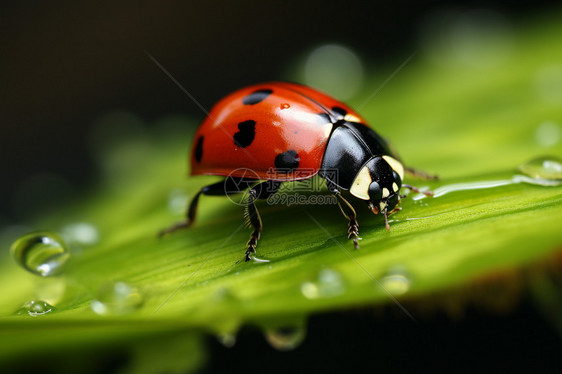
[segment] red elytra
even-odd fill
[[[346,105],[318,91],[298,84],[283,82],[269,82],[243,88],[232,93],[221,100],[214,106],[195,134],[191,155],[191,175],[219,175],[235,177],[245,177],[248,168],[263,180],[297,180],[309,178],[317,174],[321,166],[326,147],[335,119],[352,118],[355,122],[366,123],[362,117]],[[341,118],[332,117],[341,114]]]

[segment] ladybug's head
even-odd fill
[[[375,214],[384,214],[388,230],[388,214],[392,212],[400,202],[401,196],[399,192],[402,185],[402,181],[404,174],[404,167],[399,161],[392,157],[387,155],[373,157],[360,169],[355,178],[350,189],[351,194],[361,199],[368,201],[368,208]]]

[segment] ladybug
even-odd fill
[[[262,223],[255,201],[265,199],[276,193],[283,182],[304,180],[318,175],[325,180],[328,191],[336,197],[340,210],[348,221],[348,238],[353,240],[354,246],[358,248],[358,225],[355,209],[341,193],[346,190],[354,197],[365,201],[369,209],[375,214],[383,213],[387,230],[389,229],[388,216],[399,210],[401,186],[419,193],[418,188],[402,183],[406,172],[422,176],[428,176],[423,173],[404,167],[388,142],[374,131],[361,116],[348,106],[321,92],[299,84],[284,82],[270,82],[242,88],[228,95],[215,105],[196,132],[191,153],[191,175],[218,175],[228,177],[223,181],[203,187],[192,200],[186,213],[186,219],[160,232],[160,236],[192,225],[195,219],[200,195],[227,195],[233,191],[248,188],[248,197],[245,206],[245,215],[253,231],[246,246],[245,260],[249,261],[256,248],[262,229]],[[254,172],[248,178],[248,169]]]

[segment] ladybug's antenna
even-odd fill
[[[420,193],[423,194],[428,197],[433,197],[434,195],[433,191],[428,190],[422,191],[416,187],[412,186],[408,184],[403,184],[402,187],[406,188],[416,193]]]

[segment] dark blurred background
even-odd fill
[[[95,184],[97,173],[89,142],[94,121],[104,114],[116,110],[125,110],[136,114],[149,125],[153,120],[169,114],[189,114],[200,119],[203,114],[144,53],[149,52],[207,108],[228,92],[245,85],[267,80],[288,78],[287,72],[303,54],[323,43],[338,43],[355,51],[362,59],[367,71],[377,66],[396,67],[416,49],[420,22],[437,10],[465,10],[482,8],[496,11],[512,21],[549,10],[552,1],[514,1],[472,1],[467,3],[456,1],[364,1],[201,2],[185,1],[147,2],[130,1],[85,3],[70,1],[47,2],[24,1],[2,3],[0,14],[0,105],[2,180],[0,184],[0,224],[28,220],[30,211],[20,211],[18,201],[30,199],[25,193],[33,184],[44,184],[44,199],[38,198],[37,209],[41,209],[41,200],[47,201],[58,192],[49,190],[78,191]]]

